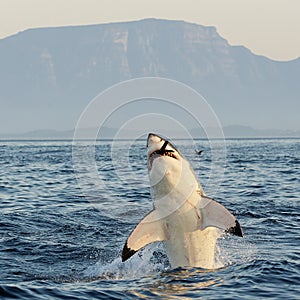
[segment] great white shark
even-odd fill
[[[164,242],[167,255],[170,263],[173,268],[178,267],[192,267],[213,268],[215,261],[215,253],[216,241],[220,234],[220,229],[231,234],[242,237],[243,233],[240,225],[236,218],[223,206],[214,200],[206,196],[189,163],[174,145],[170,141],[150,132],[147,143],[148,170],[154,209],[135,227],[129,236],[124,246],[122,254],[122,262],[126,261],[139,250],[150,243],[160,241]]]

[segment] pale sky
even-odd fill
[[[300,0],[166,0],[44,0],[0,0],[0,39],[29,28],[72,25],[94,24],[135,20],[153,17],[167,19],[182,20],[203,25],[216,26],[220,35],[228,40],[231,45],[244,45],[255,53],[277,60],[290,60],[300,57]]]

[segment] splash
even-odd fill
[[[166,271],[172,270],[163,243],[154,243],[149,245],[148,245],[125,262],[122,262],[120,257],[115,258],[112,262],[108,263],[101,259],[95,264],[89,267],[84,271],[84,277],[91,279],[100,279],[127,280],[139,278],[159,274]],[[214,255],[214,253],[210,253],[204,268],[196,268],[200,270],[211,269],[217,269],[224,266]],[[217,236],[215,236],[215,242],[211,244],[215,246]],[[207,249],[204,254],[211,249]],[[219,253],[219,249],[217,249],[216,253]]]
[[[84,272],[84,276],[87,279],[130,280],[159,274],[163,272],[172,270],[164,247],[163,243],[154,243],[147,246],[136,254],[126,262],[122,262],[120,257],[115,258],[112,262],[108,263],[101,259],[95,264],[87,268]],[[232,265],[245,263],[252,260],[255,255],[255,247],[245,239],[236,238],[223,233],[222,235],[215,235],[216,242],[214,254],[212,257],[214,258],[213,262],[208,265],[204,268],[195,268],[203,271],[216,270]]]
[[[123,280],[139,278],[145,276],[157,274],[167,270],[171,267],[170,266],[163,247],[161,243],[155,243],[148,246],[143,249],[129,260],[124,263],[122,262],[120,257],[116,258],[110,263],[105,263],[101,260],[96,263],[95,265],[91,266],[84,272],[84,276],[88,278],[99,278],[108,279]]]
[[[256,255],[257,250],[253,244],[248,241],[247,236],[242,239],[236,237],[230,236],[226,234],[222,234],[219,238],[217,242],[215,256],[216,263],[219,267],[219,268],[237,264],[243,264],[248,262],[252,260]]]

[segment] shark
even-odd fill
[[[217,240],[224,232],[241,237],[243,236],[243,231],[237,219],[221,204],[206,195],[195,174],[189,162],[169,140],[151,132],[147,140],[147,159],[149,179],[153,201],[153,210],[140,221],[130,234],[125,243],[122,253],[123,263],[148,244],[159,241],[164,243],[167,255],[172,268],[181,267],[189,267],[214,268],[215,262],[215,255]]]

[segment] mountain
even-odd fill
[[[225,139],[236,138],[300,138],[300,130],[279,130],[273,129],[263,130],[255,129],[248,126],[234,125],[222,127]],[[53,130],[35,130],[33,131],[14,134],[0,134],[0,139],[8,141],[11,140],[74,140],[74,130],[67,130],[63,131]],[[119,129],[115,128],[102,127],[96,139],[101,140],[129,139],[133,140],[142,138],[145,139],[146,135],[141,136],[139,131],[126,129],[122,131],[121,135],[117,135]],[[219,131],[214,128],[210,128],[210,135],[208,138],[202,129],[197,128],[193,128],[188,131],[194,139],[221,138]],[[166,130],[162,129],[162,134],[173,139],[189,139],[185,131],[170,129]],[[80,131],[80,139],[85,140],[94,140],[95,138],[94,132],[98,128],[85,128]]]
[[[256,55],[243,46],[232,46],[218,34],[215,28],[178,21],[147,19],[141,21],[85,26],[31,29],[0,40],[0,80],[1,84],[0,95],[0,132],[21,132],[44,128],[59,130],[74,128],[78,117],[89,101],[104,89],[118,82],[136,77],[151,76],[165,77],[177,80],[189,85],[202,94],[217,113],[223,125],[240,124],[262,129],[269,128],[300,130],[300,121],[299,117],[300,105],[299,97],[300,59],[287,62],[280,62]]]

